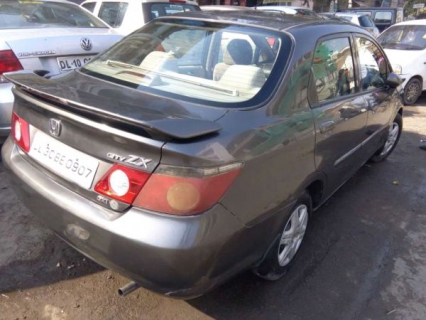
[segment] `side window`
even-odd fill
[[[349,38],[345,37],[343,38],[337,38],[323,41],[317,45],[314,54],[312,67],[313,79],[318,97],[319,102],[335,98],[336,97],[346,95],[355,92],[354,72],[354,67],[352,55]]]
[[[114,28],[122,26],[121,25],[128,6],[128,3],[122,2],[121,3],[117,2],[103,2],[101,5],[98,16],[109,25]]]
[[[88,3],[82,4],[82,8],[83,7],[89,11],[93,13],[96,3],[94,2],[90,2]]]
[[[392,12],[390,11],[377,11],[374,18],[374,23],[383,24],[391,24],[392,22]]]
[[[389,69],[385,58],[382,53],[379,49],[374,43],[367,39],[362,37],[356,37],[356,49],[358,53],[359,59],[359,72],[361,79],[361,90],[364,91],[376,88],[384,87],[385,83]]]

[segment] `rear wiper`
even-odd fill
[[[142,71],[143,75],[150,77],[147,71],[150,73],[154,73],[162,77],[168,78],[174,80],[183,81],[183,82],[210,89],[226,94],[233,96],[239,96],[238,90],[233,90],[229,89],[221,88],[194,80],[188,79],[178,76],[171,75],[171,74],[152,69],[144,68],[137,66],[118,61],[112,60],[107,60],[107,65],[115,67],[121,67],[129,69],[137,70]]]

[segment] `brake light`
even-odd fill
[[[132,204],[132,203],[150,176],[150,173],[144,172],[127,167],[115,164],[95,186],[95,191],[101,194],[128,204]]]
[[[29,152],[30,148],[30,141],[29,126],[28,122],[17,116],[15,112],[12,113],[12,117],[11,130],[12,136],[16,142],[20,147],[22,149],[27,152]]]
[[[23,69],[21,64],[18,59],[15,55],[12,50],[2,50],[4,51],[0,51],[0,83],[8,81],[3,77],[3,73],[21,70]]]
[[[212,169],[196,169],[165,166],[161,166],[151,176],[135,200],[133,205],[141,208],[159,212],[177,215],[192,215],[201,213],[209,209],[218,202],[231,185],[241,170],[241,164],[238,163]]]
[[[184,0],[169,0],[169,3],[186,3],[186,1]]]

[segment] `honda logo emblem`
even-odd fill
[[[61,126],[61,121],[53,118],[49,120],[49,132],[54,136],[59,137],[61,133],[61,129],[62,125]]]

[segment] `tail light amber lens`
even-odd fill
[[[232,184],[239,173],[241,168],[241,164],[236,164],[230,167],[227,167],[226,172],[221,172],[220,168],[215,168],[216,174],[207,173],[207,175],[201,173],[199,169],[185,169],[184,173],[181,168],[167,167],[166,171],[159,167],[159,173],[154,173],[149,179],[135,200],[133,205],[141,208],[159,212],[177,215],[194,215],[204,212],[212,207],[217,203]],[[167,174],[161,173],[167,171]]]

